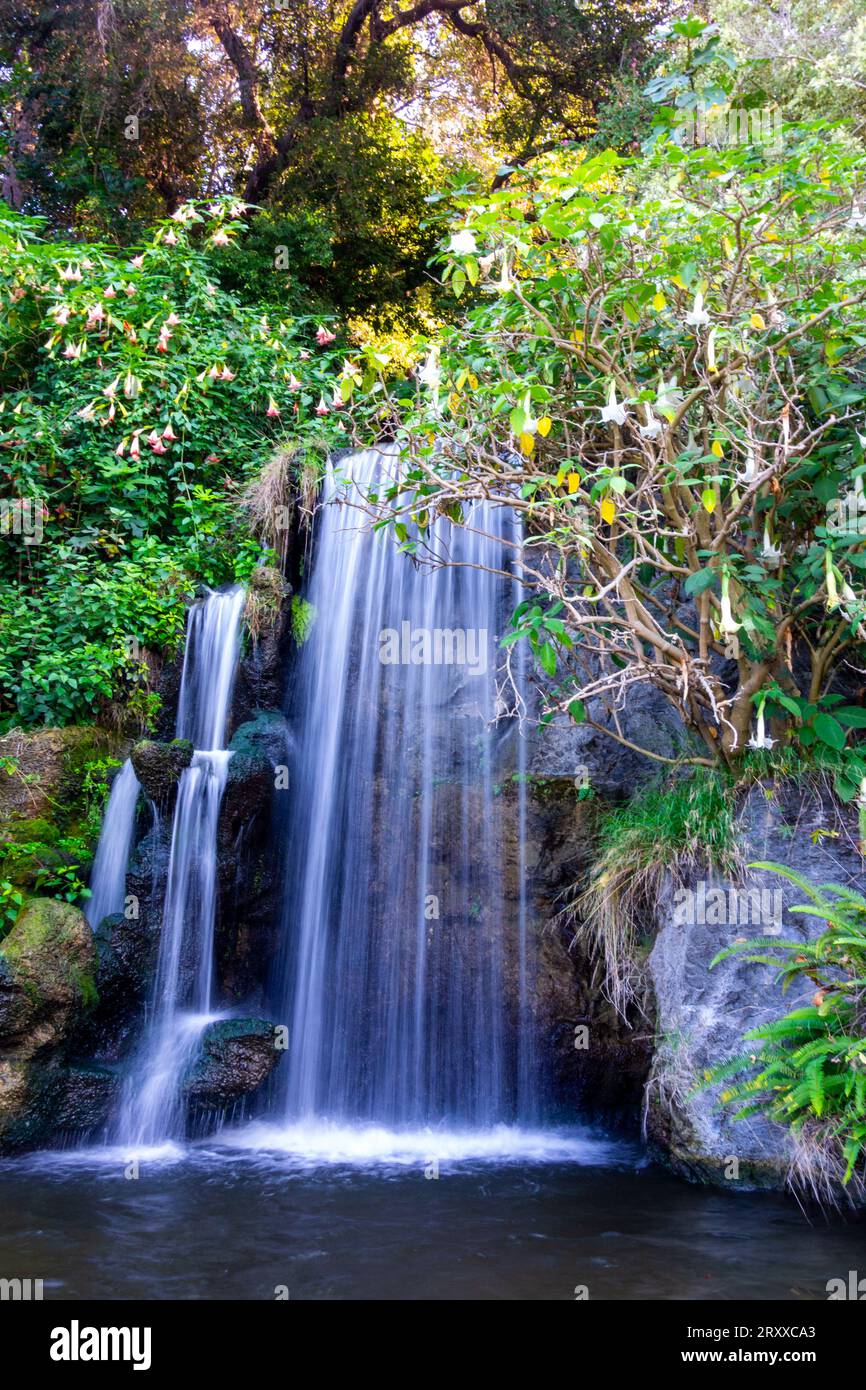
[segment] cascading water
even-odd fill
[[[508,508],[475,503],[464,530],[439,519],[432,525],[429,549],[452,565],[430,570],[399,553],[391,538],[365,531],[359,513],[341,502],[344,491],[332,467],[318,524],[315,565],[308,595],[317,619],[300,655],[293,719],[297,743],[286,894],[286,1018],[291,1032],[281,1105],[289,1125],[370,1123],[408,1129],[433,1124],[466,1129],[533,1119],[535,1087],[528,1013],[532,966],[527,946],[521,839],[524,821],[523,758],[515,752],[515,720],[506,717],[498,637],[520,597],[520,522]],[[363,490],[394,475],[397,455],[387,450],[356,455],[339,467]]]
[[[105,812],[90,881],[91,895],[86,904],[85,912],[91,927],[95,930],[107,915],[123,912],[125,903],[125,880],[135,823],[136,806],[141,788],[131,762],[128,758],[114,780]]]
[[[177,738],[190,739],[196,752],[180,780],[172,831],[159,952],[150,1021],[141,1051],[125,1088],[118,1125],[118,1140],[129,1146],[151,1146],[182,1135],[184,1114],[181,1091],[184,1074],[197,1048],[204,1027],[213,1019],[213,937],[215,920],[218,817],[231,756],[224,745],[239,651],[241,615],[246,594],[240,587],[212,594],[190,610],[176,729]]]

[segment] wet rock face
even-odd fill
[[[263,1008],[273,959],[278,946],[282,898],[282,858],[279,851],[281,818],[292,790],[288,787],[289,731],[285,717],[276,710],[259,710],[237,729],[229,745],[231,752],[218,832],[219,880],[220,895],[215,947],[220,998],[247,1008]]]
[[[137,777],[148,797],[167,815],[171,812],[177,797],[177,785],[183,772],[191,763],[194,750],[191,741],[176,739],[169,743],[160,743],[149,740],[144,740],[136,744],[131,751],[130,757]]]
[[[284,1054],[277,1046],[280,1035],[274,1024],[257,1019],[229,1019],[210,1024],[203,1034],[199,1055],[188,1076],[184,1088],[193,1118],[208,1110],[221,1112],[256,1091],[267,1079]]]
[[[288,617],[290,606],[291,588],[279,571],[269,566],[260,566],[250,576],[244,619],[249,639],[248,650],[238,669],[233,700],[234,722],[242,724],[256,719],[261,710],[281,708],[284,694],[286,661],[291,644]]]
[[[684,1177],[729,1185],[783,1187],[790,1155],[788,1130],[757,1117],[737,1121],[715,1108],[717,1089],[689,1098],[689,1092],[706,1070],[742,1052],[742,1034],[809,1001],[813,986],[783,996],[771,969],[733,958],[708,969],[717,952],[738,938],[777,934],[787,939],[814,939],[826,926],[818,919],[789,911],[805,899],[796,885],[767,870],[748,871],[743,885],[719,878],[689,884],[692,897],[676,896],[670,885],[658,907],[658,933],[648,961],[658,1008],[657,1036],[659,1040],[647,1091],[647,1133],[656,1154]],[[828,795],[790,786],[768,799],[762,786],[752,788],[741,809],[739,821],[744,862],[769,861],[793,868],[815,887],[833,882],[864,892],[864,865],[856,847],[856,819]]]
[[[149,912],[128,918],[120,913],[104,919],[94,934],[97,957],[95,980],[97,1001],[79,1021],[71,1040],[73,1054],[100,1062],[115,1062],[134,1044],[139,1032],[155,969],[158,946],[158,923]]]

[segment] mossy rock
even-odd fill
[[[0,759],[9,760],[13,771],[0,770],[0,838],[22,843],[31,840],[50,843],[50,832],[69,828],[84,816],[83,780],[89,765],[100,760],[125,757],[126,742],[114,734],[95,725],[77,725],[63,728],[48,728],[29,733],[14,731],[0,739]]]
[[[97,997],[95,981],[97,954],[90,928],[83,913],[73,905],[54,899],[33,898],[26,903],[15,924],[0,946],[0,1043],[19,1058],[28,1058],[55,1048],[64,1041],[78,1013],[94,1005]]]
[[[119,1084],[118,1076],[112,1069],[94,1065],[70,1066],[13,1059],[0,1059],[0,1153],[11,1153],[48,1146],[66,1136],[92,1137],[104,1128],[116,1098]]]
[[[134,746],[130,755],[134,770],[147,796],[162,809],[169,807],[176,797],[178,782],[184,770],[191,764],[194,750],[191,741],[177,739],[167,744],[149,740],[141,741]]]
[[[257,1019],[226,1019],[210,1024],[204,1031],[198,1056],[184,1083],[185,1094],[194,1107],[220,1110],[259,1089],[283,1055],[277,1048],[277,1031],[273,1023]]]
[[[284,603],[289,592],[288,585],[279,570],[270,566],[259,566],[252,573],[248,582],[247,597],[244,610],[244,623],[254,643],[263,637],[273,635],[281,624]]]
[[[245,762],[249,771],[265,761],[269,768],[286,761],[287,753],[288,726],[284,716],[279,711],[267,710],[256,710],[251,719],[239,726],[230,741],[229,748],[233,755],[229,765],[229,777],[238,781],[244,774]]]

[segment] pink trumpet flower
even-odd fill
[[[280,416],[280,410],[273,398],[270,396],[268,408],[266,412],[266,415],[271,418]]]
[[[327,345],[335,340],[336,335],[328,330],[325,326],[320,325],[316,333],[316,341],[321,346]]]
[[[288,389],[293,392],[296,392],[300,390],[302,384],[293,373],[290,376],[288,384]]]
[[[319,416],[324,416],[330,413],[329,407],[325,401],[324,396],[320,396],[320,400],[315,409],[315,413]]]
[[[162,438],[170,443],[176,441],[178,437],[173,430],[171,423],[169,423],[162,434]]]

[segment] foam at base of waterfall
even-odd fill
[[[484,1129],[435,1128],[395,1129],[373,1123],[343,1124],[320,1119],[282,1125],[255,1122],[240,1128],[224,1130],[211,1142],[245,1152],[285,1154],[305,1166],[345,1165],[370,1166],[423,1166],[430,1163],[573,1163],[605,1166],[621,1156],[621,1145],[583,1130],[529,1130],[503,1124]]]

